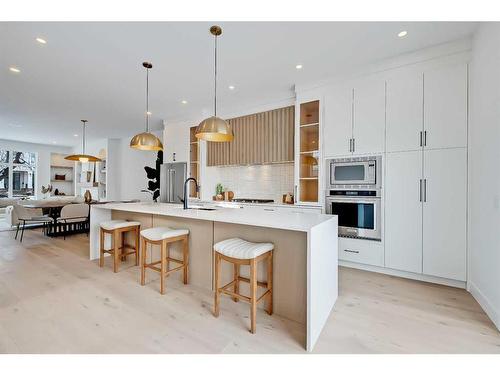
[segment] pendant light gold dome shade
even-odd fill
[[[130,142],[130,147],[136,149],[148,151],[159,151],[163,150],[163,146],[161,141],[155,135],[148,132],[144,132],[139,134],[138,134],[133,137]]]
[[[202,121],[197,127],[195,136],[200,139],[213,142],[225,142],[232,141],[234,137],[233,132],[229,124],[224,120],[218,117],[213,116]]]
[[[214,71],[214,116],[208,118],[202,121],[198,126],[195,133],[196,138],[212,142],[228,142],[233,140],[234,136],[232,128],[226,121],[221,118],[217,117],[217,37],[223,34],[221,27],[215,25],[210,28],[210,33],[215,36]]]
[[[95,156],[91,155],[85,154],[86,139],[86,126],[87,120],[81,120],[83,129],[82,146],[82,154],[75,154],[69,155],[65,157],[66,160],[77,161],[84,163],[89,162],[98,162],[102,161],[101,159]]]
[[[161,141],[154,134],[150,133],[149,126],[149,118],[150,114],[149,109],[149,70],[153,67],[151,63],[147,62],[143,62],[143,67],[146,68],[146,112],[145,116],[146,120],[146,131],[138,134],[133,137],[130,142],[130,147],[135,149],[147,151],[159,151],[163,150],[163,145]]]

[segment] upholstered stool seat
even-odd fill
[[[185,229],[173,229],[169,227],[156,227],[147,229],[141,231],[141,235],[149,240],[154,241],[159,241],[170,238],[189,234],[189,230]]]
[[[128,255],[134,254],[136,266],[139,266],[139,236],[141,223],[137,221],[115,220],[108,221],[100,222],[100,260],[99,264],[102,268],[104,265],[104,254],[107,253],[112,254],[114,259],[113,266],[113,270],[116,274],[118,270],[120,260],[125,261]],[[135,246],[128,245],[125,241],[125,234],[132,231],[135,235]],[[111,235],[112,243],[111,249],[105,249],[105,234]],[[132,251],[126,252],[124,249],[129,249]]]
[[[262,299],[267,297],[267,312],[271,315],[273,312],[273,255],[274,245],[271,243],[254,243],[238,238],[231,238],[214,244],[214,256],[215,262],[214,266],[215,282],[215,293],[214,314],[217,318],[219,315],[220,294],[225,294],[231,296],[236,303],[241,299],[251,303],[251,325],[250,332],[255,333],[256,329],[256,313],[257,303]],[[219,287],[220,281],[220,270],[222,259],[233,264],[233,280],[224,286]],[[267,282],[262,282],[257,280],[257,270],[258,262],[262,260],[267,260]],[[246,296],[239,293],[239,282],[246,282],[250,284],[250,296]],[[250,266],[250,278],[240,277],[240,265],[246,265]],[[264,294],[257,298],[257,289],[259,286],[265,288]]]
[[[213,248],[220,254],[233,258],[240,259],[252,259],[257,257],[273,249],[274,245],[271,243],[255,243],[251,242],[238,238],[232,238],[216,243]]]
[[[154,227],[141,231],[142,252],[141,273],[141,285],[145,285],[146,267],[160,273],[160,293],[165,295],[165,279],[169,274],[178,270],[183,270],[183,283],[188,284],[188,259],[189,255],[188,242],[189,229],[175,229],[168,227]],[[151,261],[147,264],[147,244],[154,245],[159,245],[161,253],[159,261]],[[169,244],[173,243],[178,241],[182,241],[182,259],[171,258]],[[177,267],[170,269],[170,262],[181,264]],[[158,263],[161,267],[157,267]]]
[[[141,224],[142,223],[136,221],[116,220],[108,220],[110,221],[105,221],[100,223],[100,227],[106,230],[111,230],[128,227],[131,226],[140,226]]]

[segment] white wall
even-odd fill
[[[157,156],[157,152],[149,151],[141,151],[130,148],[130,138],[112,139],[110,149],[107,156],[110,160],[109,171],[113,170],[114,176],[108,176],[108,182],[110,186],[114,185],[111,192],[111,196],[107,199],[115,199],[124,200],[129,199],[152,200],[151,195],[139,191],[143,189],[147,189],[148,180],[144,168],[146,165],[154,168]],[[161,138],[161,132],[154,133]]]
[[[0,148],[17,151],[34,152],[38,154],[37,164],[36,187],[36,198],[42,198],[41,190],[41,186],[44,185],[50,184],[50,173],[51,153],[62,153],[67,154],[72,151],[71,147],[64,147],[38,144],[14,141],[0,139]]]
[[[470,71],[470,102],[471,106],[469,133],[470,157],[469,163],[470,173],[469,220],[470,226],[469,253],[469,289],[500,330],[500,170],[499,166],[500,158],[500,23],[482,23],[475,36],[473,47],[473,58]]]

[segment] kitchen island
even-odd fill
[[[236,237],[255,242],[271,242],[275,244],[274,259],[274,310],[276,314],[297,322],[304,324],[306,341],[304,345],[307,351],[312,350],[333,307],[338,295],[338,261],[337,216],[309,213],[267,211],[254,207],[194,207],[185,211],[181,205],[161,203],[111,203],[92,206],[90,217],[90,260],[99,258],[99,223],[110,219],[122,219],[140,221],[142,229],[159,226],[189,229],[189,284],[213,290],[213,244],[224,239]],[[221,277],[223,285],[231,279],[232,271],[228,264],[224,264]],[[261,265],[258,270],[258,278],[265,281],[265,265]],[[177,250],[174,245],[171,250],[174,255]],[[242,293],[247,292],[242,284]],[[111,243],[105,243],[108,249]],[[247,270],[242,269],[242,275]]]

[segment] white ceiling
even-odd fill
[[[126,23],[49,22],[41,23],[21,22],[13,23],[1,22],[0,30],[0,138],[60,145],[78,145],[81,139],[72,135],[80,132],[80,118],[89,119],[88,139],[129,136],[143,129],[145,106],[145,72],[141,62],[150,61],[154,64],[150,76],[150,106],[153,128],[160,129],[163,119],[201,118],[211,112],[213,97],[213,40],[208,30],[211,23],[198,22]],[[219,41],[219,105],[221,114],[230,108],[267,103],[291,97],[294,84],[318,81],[353,66],[361,66],[386,58],[464,37],[473,33],[477,24],[461,22],[316,22],[268,23],[221,22],[224,32]],[[397,32],[408,29],[407,38],[397,38]],[[22,71],[16,74],[9,71],[10,66],[17,66]],[[47,40],[46,46],[35,42],[37,36]],[[296,70],[296,64],[303,64],[303,70]],[[233,91],[228,89],[229,84],[237,88]],[[184,98],[189,104],[180,103]]]

